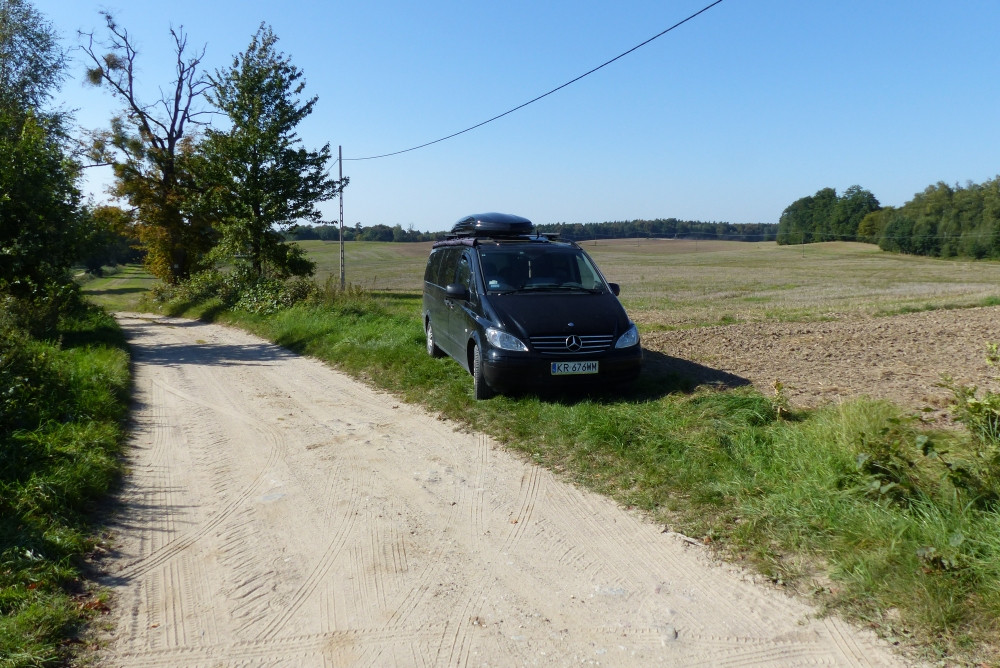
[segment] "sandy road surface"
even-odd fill
[[[729,666],[896,665],[898,660],[872,637],[833,619],[816,620],[807,606],[757,584],[737,570],[713,564],[701,548],[509,454],[482,435],[456,432],[452,425],[370,389],[314,361],[296,356],[241,332],[202,323],[144,315],[123,315],[120,319],[134,347],[136,402],[127,487],[113,530],[119,543],[116,554],[104,561],[107,582],[117,591],[111,636],[99,662],[109,666],[305,666],[724,665]]]

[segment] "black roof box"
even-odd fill
[[[530,234],[533,228],[533,224],[530,220],[516,215],[492,212],[490,213],[474,214],[462,218],[455,223],[450,233],[451,237],[464,236],[486,236],[493,237],[514,236]]]

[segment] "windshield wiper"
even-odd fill
[[[587,288],[577,285],[537,285],[535,286],[526,286],[521,290],[528,291],[564,291],[585,292],[591,294],[600,294],[603,290]]]

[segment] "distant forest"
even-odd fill
[[[839,195],[834,188],[823,188],[812,195],[798,199],[784,210],[777,224],[685,221],[674,218],[593,223],[556,223],[535,226],[539,232],[557,232],[564,238],[579,241],[618,238],[664,238],[747,241],[777,241],[779,245],[813,243],[838,240],[872,243],[887,251],[938,257],[1000,258],[1000,175],[983,183],[950,186],[942,182],[929,186],[900,207],[882,207],[873,193],[855,184]],[[445,232],[422,232],[396,225],[363,226],[359,223],[345,229],[345,240],[400,242],[433,241],[444,237]],[[285,234],[289,240],[339,240],[339,228],[335,225],[302,226]]]
[[[778,230],[778,225],[763,223],[741,223],[685,221],[674,218],[667,219],[639,220],[578,224],[562,223],[538,225],[537,229],[541,232],[558,232],[561,237],[577,241],[613,238],[655,238],[746,241],[750,242],[775,241]]]
[[[621,221],[579,224],[562,223],[538,225],[536,229],[540,232],[558,232],[561,237],[577,241],[599,239],[622,238],[677,238],[707,240],[774,241],[779,230],[777,224],[684,221],[673,218],[666,219]],[[404,228],[398,224],[394,226],[378,225],[367,227],[358,223],[352,227],[345,226],[344,233],[345,241],[357,240],[368,241],[407,242],[431,241],[444,238],[445,232],[423,232]],[[339,227],[335,225],[319,225],[315,226],[304,226],[285,234],[289,240],[339,240]]]
[[[838,196],[834,188],[823,188],[811,196],[800,198],[787,207],[781,215],[778,225],[777,241],[778,245],[811,243],[838,240],[857,240],[859,227],[866,215],[881,210],[879,202],[871,192],[857,185],[849,187],[842,196]]]
[[[930,186],[899,208],[887,207],[866,217],[861,224],[858,235],[862,240],[878,244],[883,250],[939,257],[965,256],[980,259],[987,258],[1000,259],[1000,176],[980,184],[969,183],[965,187],[948,185],[942,182]]]
[[[900,207],[881,207],[874,195],[858,186],[852,186],[840,197],[833,188],[823,188],[815,194],[795,201],[784,210],[779,221],[777,239],[778,244],[798,244],[837,240],[849,240],[877,244],[885,251],[936,257],[963,257],[1000,259],[1000,176],[980,184],[970,182],[963,186],[951,186],[941,182],[928,187]]]

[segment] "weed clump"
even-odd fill
[[[995,509],[1000,499],[1000,393],[987,390],[980,392],[978,387],[954,382],[951,378],[947,378],[940,384],[952,392],[953,400],[951,406],[955,419],[966,426],[976,447],[967,459],[950,467],[951,477],[956,484],[977,494],[978,503]],[[986,361],[989,366],[996,367],[1000,361],[1000,351],[997,344],[993,343],[987,346]]]

